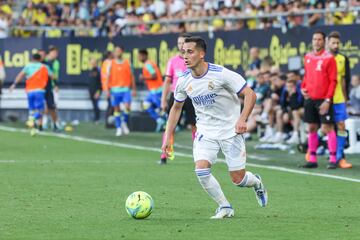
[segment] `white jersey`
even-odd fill
[[[179,102],[185,101],[186,97],[189,96],[194,106],[197,118],[196,123],[198,133],[200,133],[210,139],[221,140],[230,138],[236,136],[235,127],[236,123],[239,118],[241,109],[240,102],[237,94],[241,92],[246,85],[246,82],[242,76],[224,67],[209,63],[207,72],[202,77],[193,77],[190,70],[185,71],[183,76],[180,77],[177,83],[174,95],[175,100]]]

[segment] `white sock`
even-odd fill
[[[252,173],[248,171],[246,171],[245,175],[241,182],[237,185],[240,187],[250,187],[259,188],[261,183],[259,179]]]
[[[219,206],[230,206],[230,204],[226,198],[218,182],[215,178],[211,173],[211,169],[209,168],[205,168],[207,169],[196,169],[195,171],[199,181],[203,188],[210,196],[214,201],[218,203]]]
[[[261,118],[266,119],[268,118],[268,114],[266,112],[262,112],[261,117]]]

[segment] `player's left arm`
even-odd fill
[[[249,87],[248,87],[244,78],[239,74],[228,69],[224,68],[222,72],[222,76],[224,84],[224,87],[235,93],[239,96],[244,96],[244,107],[236,124],[235,128],[235,132],[239,134],[245,133],[247,129],[246,125],[246,121],[252,111],[256,101],[256,95],[254,91]]]
[[[247,131],[247,127],[246,122],[253,109],[257,98],[255,93],[250,87],[246,86],[242,89],[242,91],[238,93],[238,96],[243,96],[244,98],[244,106],[240,115],[240,117],[236,124],[236,130],[235,128],[236,133],[241,134],[245,133]]]
[[[331,57],[329,60],[328,65],[326,71],[328,72],[329,84],[327,94],[325,98],[328,99],[332,99],[334,94],[337,82],[337,67],[336,62],[334,57]]]
[[[131,86],[132,92],[132,96],[136,96],[136,84],[135,80],[133,67],[130,66],[131,80]]]
[[[54,88],[55,91],[58,91],[59,85],[58,81],[59,81],[60,65],[59,61],[56,59],[53,64],[53,70],[54,76],[53,80]]]
[[[157,79],[157,75],[155,70],[153,66],[149,63],[146,63],[145,66],[146,69],[150,74],[152,76],[147,78],[143,76],[143,80],[155,80]]]
[[[17,84],[21,82],[24,77],[25,79],[25,75],[26,76],[24,71],[21,71],[16,77],[14,83],[10,86],[9,91],[10,89],[10,92],[14,90]]]
[[[345,74],[343,82],[342,80],[343,86],[343,92],[346,100],[350,99],[349,98],[350,86],[351,76],[350,63],[348,57],[344,55],[345,59]]]

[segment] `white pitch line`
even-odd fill
[[[312,172],[303,171],[299,170],[291,169],[283,167],[274,166],[268,165],[264,165],[249,163],[246,164],[249,166],[256,167],[260,168],[271,169],[284,172],[294,173],[301,174],[305,175],[318,176],[336,179],[349,181],[354,182],[359,182],[360,184],[360,179],[344,177],[336,175],[327,174]]]
[[[146,147],[133,145],[129,144],[119,143],[109,141],[93,139],[82,137],[76,136],[72,136],[64,134],[42,132],[38,135],[43,135],[56,137],[73,140],[83,142],[112,146],[127,148],[131,149],[144,150],[156,152],[161,152],[161,150],[157,148]],[[269,165],[263,165],[259,164],[247,163],[247,167],[248,166],[259,168],[275,170],[285,172],[307,175],[323,177],[341,180],[345,181],[358,182],[360,183],[360,179],[344,177],[336,175],[325,174],[321,173],[311,172],[296,170],[288,168]],[[28,133],[28,131],[24,129],[20,129],[9,127],[4,126],[0,126],[0,130],[8,131],[13,132],[23,132]],[[179,156],[192,158],[193,156],[190,154],[188,154],[177,152],[176,155]],[[224,159],[218,159],[218,162],[225,162]]]
[[[16,163],[16,161],[14,160],[0,160],[0,164],[3,163],[5,164],[10,163]]]

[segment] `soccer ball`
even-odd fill
[[[129,195],[126,201],[125,206],[127,213],[132,217],[136,219],[143,219],[148,217],[152,212],[154,206],[154,202],[152,198],[148,193],[142,191],[138,191]]]

